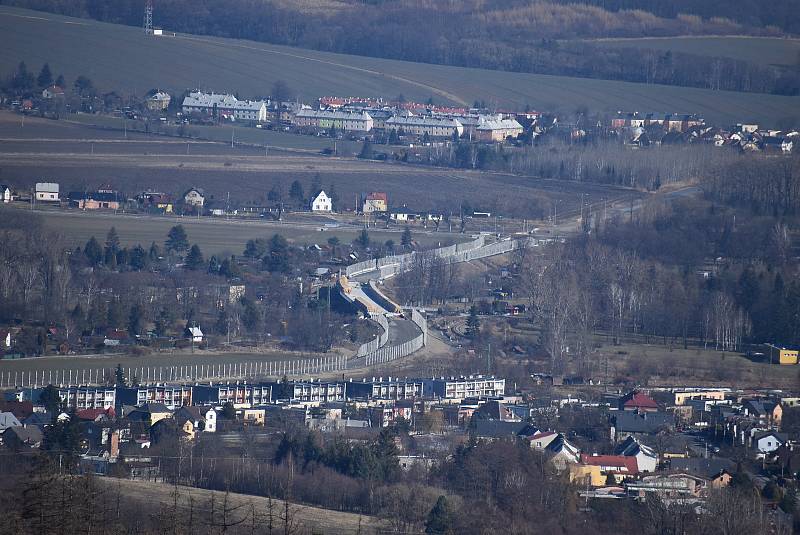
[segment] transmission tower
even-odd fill
[[[153,15],[153,0],[147,0],[145,4],[144,21],[144,30],[146,34],[151,35],[153,34],[153,23],[152,19]]]

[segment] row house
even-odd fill
[[[297,126],[324,129],[329,129],[333,128],[344,131],[368,132],[372,130],[374,126],[373,120],[369,113],[362,111],[341,111],[321,110],[301,109],[295,114],[294,121]]]
[[[226,94],[206,93],[195,91],[188,94],[182,102],[182,113],[187,114],[197,113],[205,115],[244,121],[266,122],[268,102],[264,101],[239,100],[234,95]]]
[[[235,408],[247,408],[272,403],[272,389],[275,383],[250,384],[242,383],[240,384],[200,385],[192,386],[192,393],[194,404],[199,405],[211,405],[220,406],[230,402]]]
[[[124,405],[132,405],[137,406],[149,403],[162,403],[172,411],[183,406],[192,405],[192,387],[187,385],[176,385],[158,384],[156,385],[130,387],[117,387],[116,403],[118,408]]]
[[[346,383],[330,383],[311,381],[298,381],[285,384],[277,383],[269,383],[277,392],[281,390],[282,398],[287,398],[293,401],[301,403],[323,403],[342,402],[346,400]]]
[[[505,380],[491,376],[476,375],[465,377],[435,378],[423,380],[425,396],[448,400],[462,400],[466,398],[483,397],[499,397],[505,394]]]
[[[402,130],[407,134],[418,136],[423,136],[427,134],[430,137],[441,138],[452,137],[454,134],[460,137],[464,132],[464,127],[458,119],[429,116],[396,116],[386,120],[386,129]]]
[[[382,377],[377,379],[373,378],[372,381],[363,380],[360,382],[351,382],[347,383],[347,396],[351,399],[359,398],[377,400],[398,400],[418,398],[423,397],[424,389],[424,383],[420,380],[416,380],[402,379],[389,377],[385,381]]]

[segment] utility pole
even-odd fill
[[[152,19],[153,15],[153,0],[147,0],[145,6],[144,19],[144,23],[143,23],[145,34],[149,35],[153,35],[153,23]]]

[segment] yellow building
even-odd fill
[[[794,365],[798,364],[799,356],[798,350],[789,350],[784,348],[778,349],[778,361],[780,365]]]
[[[674,392],[674,397],[675,399],[674,404],[679,406],[684,404],[689,400],[699,399],[710,400],[717,400],[721,401],[725,400],[726,392],[721,390],[694,390],[690,391],[678,391]]]
[[[605,486],[606,480],[606,476],[602,474],[601,467],[596,465],[569,464],[569,481],[579,486],[583,486],[600,487]]]

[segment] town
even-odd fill
[[[432,534],[664,534],[787,535],[800,532],[800,77],[792,6],[652,4],[649,0],[589,2],[317,2],[220,0],[99,4],[18,0],[0,7],[0,28],[10,37],[0,62],[0,415],[0,532],[32,534]]]

